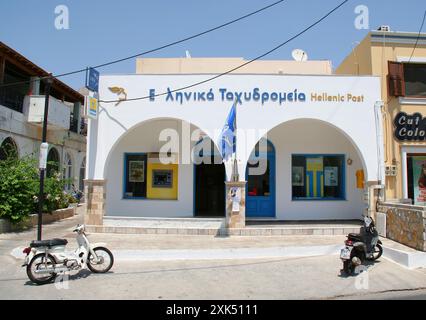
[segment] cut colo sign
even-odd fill
[[[395,135],[396,139],[400,141],[422,141],[426,140],[426,120],[420,113],[416,113],[412,115],[409,115],[405,113],[399,113],[396,117],[394,122],[395,128],[396,126]]]
[[[168,88],[166,94],[164,94],[166,102],[183,104],[189,102],[213,102],[219,99],[223,102],[235,102],[239,104],[243,104],[243,102],[258,102],[262,104],[273,102],[282,105],[286,103],[306,103],[310,97],[310,102],[335,102],[340,103],[344,102],[353,103],[360,103],[364,102],[364,95],[353,95],[352,93],[342,94],[331,94],[324,92],[312,93],[309,95],[297,89],[290,91],[273,92],[260,90],[260,88],[256,88],[250,91],[238,92],[233,91],[223,88],[217,90],[216,92],[212,89],[202,92],[194,92],[180,91],[174,92],[172,89]],[[156,89],[150,89],[149,92],[150,101],[155,103],[157,91]]]

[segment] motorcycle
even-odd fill
[[[380,241],[378,232],[375,226],[374,220],[370,217],[364,217],[364,225],[361,229],[361,234],[349,234],[345,243],[345,248],[341,250],[341,254],[340,257],[343,263],[343,272],[349,275],[353,275],[358,267],[365,263],[367,261],[376,261],[382,256],[383,252],[382,242]]]
[[[77,201],[79,205],[84,195],[82,191],[78,190],[73,184],[72,186],[72,190],[71,194]]]
[[[27,276],[34,284],[41,285],[49,283],[56,279],[58,274],[70,271],[76,271],[87,268],[94,273],[107,273],[112,267],[114,262],[114,258],[110,250],[106,249],[105,244],[100,243],[91,245],[85,233],[85,229],[84,225],[79,225],[72,231],[77,234],[76,238],[78,245],[78,249],[74,252],[67,252],[66,248],[68,241],[64,239],[57,239],[41,241],[33,241],[28,248],[24,249],[23,253],[26,254],[25,262],[22,267],[26,267]]]

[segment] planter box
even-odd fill
[[[18,232],[33,228],[38,225],[38,215],[34,214],[29,216],[25,221],[20,223],[16,225],[11,224],[8,220],[0,219],[0,234],[3,233]],[[45,212],[43,215],[43,224],[49,224],[54,222],[72,217],[76,214],[76,207],[69,207],[69,208],[58,210],[50,214]]]

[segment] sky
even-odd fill
[[[272,3],[277,0],[173,0],[122,0],[118,1],[92,0],[0,0],[0,40],[49,72],[59,74],[121,58],[161,46],[227,22]],[[176,46],[151,54],[145,57],[184,57],[187,49],[193,57],[243,57],[251,60],[290,38],[317,20],[343,0],[288,0],[268,10],[220,30]],[[301,48],[307,52],[310,60],[331,60],[335,68],[350,53],[354,45],[365,37],[369,30],[374,30],[381,25],[390,25],[392,30],[418,32],[426,6],[425,0],[390,1],[386,0],[352,0],[315,28],[264,59],[291,59],[292,49]],[[103,74],[127,74],[135,72],[135,59],[98,70]],[[64,4],[69,10],[69,30],[59,30],[54,26],[58,16],[54,9]],[[354,11],[360,4],[368,7],[369,29],[357,29],[354,24],[358,14]],[[85,79],[84,73],[60,79],[75,89],[83,88]]]

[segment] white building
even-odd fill
[[[138,73],[131,75],[104,75],[100,81],[100,107],[98,119],[89,122],[87,169],[88,196],[94,199],[88,206],[89,224],[102,224],[102,217],[167,217],[180,218],[225,216],[226,199],[225,182],[232,178],[232,160],[220,165],[218,137],[225,124],[233,102],[237,100],[237,155],[240,182],[246,182],[244,203],[246,219],[269,219],[281,221],[332,220],[353,220],[361,217],[369,203],[366,193],[370,187],[380,184],[383,178],[383,167],[380,160],[380,119],[376,116],[380,100],[380,79],[375,77],[333,76],[329,61],[309,61],[304,63],[292,61],[257,62],[238,72],[192,87],[196,83],[202,82],[245,61],[236,59],[143,59],[138,61]],[[250,159],[267,159],[267,168],[259,175],[248,173]],[[214,152],[203,151],[205,158],[219,159],[219,164],[196,164],[190,160],[200,158],[200,149],[213,143]],[[159,152],[173,160],[170,164],[163,164]],[[190,87],[177,93],[172,90]]]
[[[38,159],[38,155],[42,137],[42,125],[44,114],[44,83],[39,79],[48,76],[48,73],[0,41],[0,159],[6,156],[5,151],[14,150],[18,157],[32,156]],[[59,80],[55,79],[52,85],[49,110],[48,125],[49,161],[57,163],[55,165],[48,167],[48,174],[53,169],[59,169],[63,174],[64,178],[71,180],[78,187],[83,188],[83,182],[85,174],[86,142],[84,123],[82,123],[82,105],[85,99],[82,95]]]

